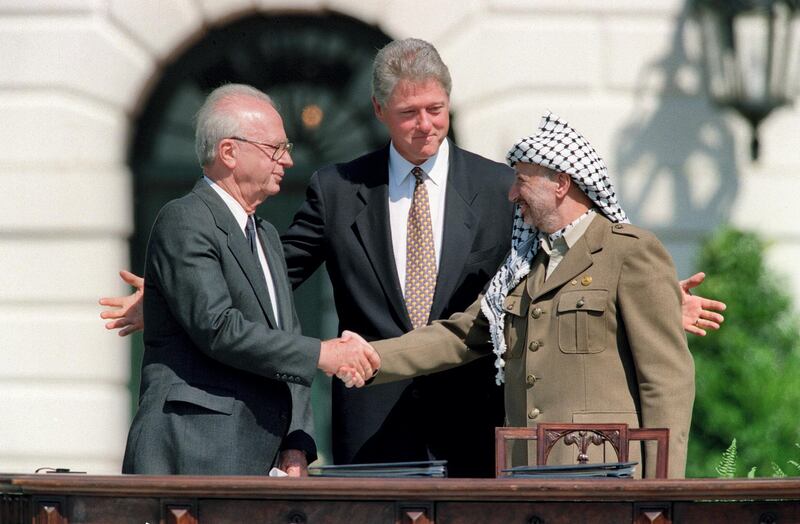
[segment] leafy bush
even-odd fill
[[[792,456],[792,446],[800,437],[800,329],[791,309],[791,299],[780,283],[789,281],[765,268],[764,257],[765,244],[755,234],[725,228],[714,235],[702,248],[697,265],[708,275],[702,289],[703,295],[727,302],[723,328],[704,337],[690,337],[690,347],[695,358],[697,388],[686,476],[715,477],[721,451],[727,448],[731,438],[736,435],[740,463],[765,471],[772,471],[772,463],[786,464]]]

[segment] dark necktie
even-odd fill
[[[277,298],[272,294],[278,292],[269,286],[271,284],[266,282],[266,276],[258,254],[257,244],[258,240],[255,224],[255,215],[248,215],[245,229],[246,237],[252,253],[255,258],[256,263],[261,275],[265,280],[263,280],[267,285],[268,290],[273,289],[270,292],[270,301],[272,305],[272,311],[277,321],[280,322],[278,315],[277,303],[276,302]]]
[[[245,231],[246,235],[251,251],[256,258],[260,265],[258,254],[257,245],[257,237],[255,225],[255,220],[254,215],[248,215]]]
[[[416,179],[416,183],[407,224],[407,250],[405,286],[405,298],[406,306],[413,328],[427,325],[429,317],[436,283],[437,273],[436,261],[428,193],[424,183],[424,172],[418,167],[414,167],[411,172]]]

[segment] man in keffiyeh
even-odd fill
[[[588,141],[565,121],[552,114],[546,114],[536,135],[519,140],[506,156],[517,176],[508,196],[517,204],[510,254],[480,297],[464,312],[394,339],[373,343],[383,362],[375,384],[442,370],[494,353],[498,382],[505,382],[507,425],[517,427],[532,426],[542,422],[625,422],[631,427],[670,428],[669,477],[683,477],[694,394],[694,369],[682,325],[681,294],[671,257],[652,233],[630,225],[618,201],[602,160]],[[643,476],[653,477],[656,459],[648,450],[631,449],[631,459],[643,462]],[[575,447],[555,447],[548,463],[575,463]],[[536,459],[523,445],[515,447],[512,459],[515,464]]]

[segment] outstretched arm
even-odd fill
[[[705,273],[700,272],[680,282],[682,306],[682,319],[683,327],[686,332],[705,337],[707,329],[718,330],[725,318],[719,313],[727,308],[725,303],[691,294],[691,290],[701,284],[705,278]]]
[[[137,289],[131,294],[126,296],[112,297],[104,297],[99,300],[100,305],[108,306],[110,308],[101,312],[100,317],[104,319],[112,319],[104,325],[108,330],[119,329],[118,336],[125,336],[143,330],[144,325],[143,316],[143,309],[144,279],[126,270],[122,270],[119,274],[122,280]]]

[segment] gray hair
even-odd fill
[[[195,148],[198,159],[201,166],[207,166],[214,161],[217,146],[220,140],[241,134],[241,117],[227,105],[223,103],[238,98],[252,98],[264,101],[275,107],[274,103],[270,97],[261,91],[251,86],[243,84],[226,84],[215,89],[208,95],[196,116]]]
[[[373,71],[372,92],[373,96],[381,106],[385,105],[398,81],[405,80],[420,82],[431,79],[438,81],[449,97],[452,86],[449,70],[433,45],[420,39],[409,38],[391,42],[382,48],[377,54],[374,61]]]

